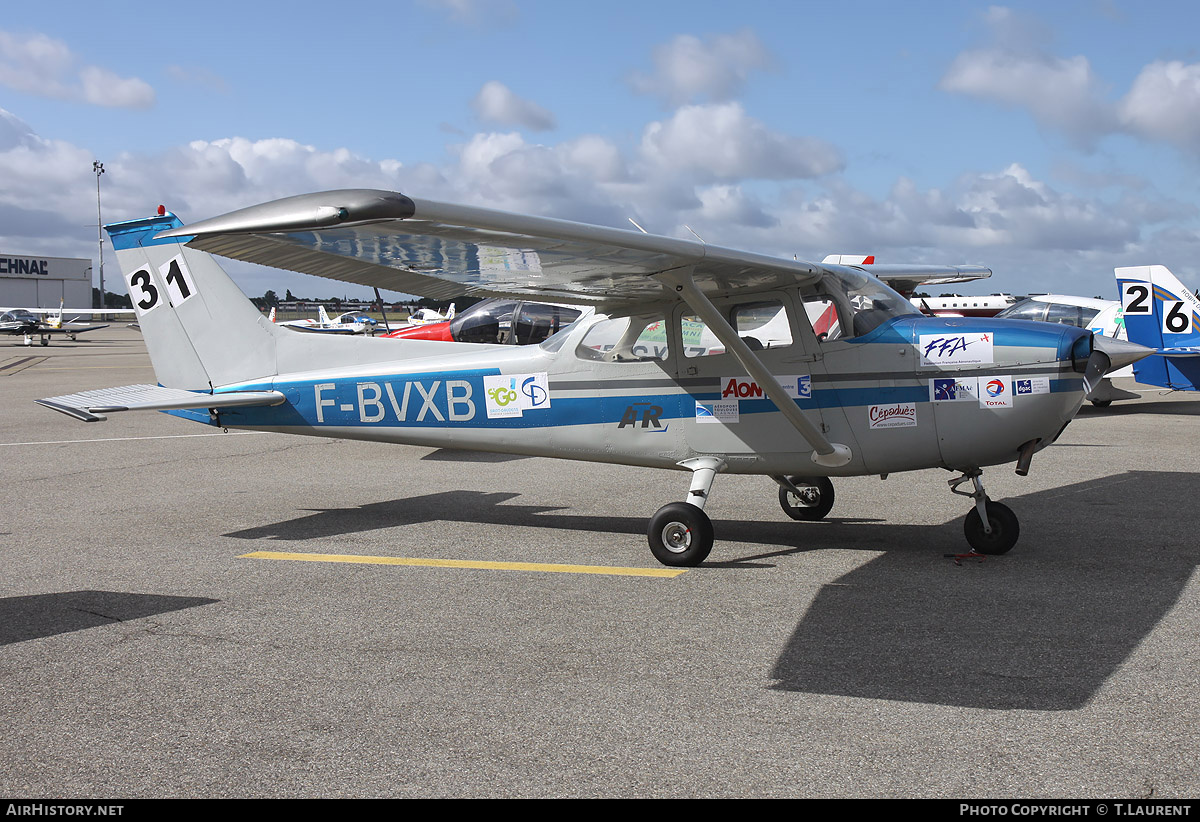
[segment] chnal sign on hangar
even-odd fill
[[[90,307],[93,301],[91,275],[92,261],[88,259],[17,255],[0,251],[0,306],[31,308],[57,308],[62,304],[77,307]]]

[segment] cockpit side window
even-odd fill
[[[868,274],[846,269],[826,273],[816,286],[801,291],[808,317],[819,340],[826,342],[838,339],[864,336],[885,322],[900,316],[920,314],[916,308],[892,289]]]

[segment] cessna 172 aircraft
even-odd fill
[[[861,266],[792,261],[685,240],[410,198],[395,192],[355,189],[290,197],[185,226],[170,213],[108,226],[160,385],[131,386],[49,398],[37,402],[89,422],[121,410],[160,410],[215,426],[607,462],[690,471],[686,501],[668,503],[649,519],[648,538],[653,555],[666,565],[693,566],[703,561],[713,547],[714,527],[705,510],[718,472],[772,477],[785,513],[796,520],[820,520],[834,504],[831,478],[940,467],[957,472],[949,489],[974,501],[963,525],[968,543],[980,553],[1005,553],[1017,542],[1020,525],[1011,509],[988,498],[980,477],[985,466],[1016,462],[1018,475],[1027,472],[1034,454],[1054,441],[1080,408],[1088,387],[1117,361],[1128,362],[1147,350],[1108,339],[1105,353],[1086,329],[1024,322],[926,317]],[[539,345],[515,346],[290,333],[268,322],[208,253],[439,299],[462,293],[595,307]],[[874,266],[918,278],[987,271],[972,267]],[[783,312],[787,337],[766,347],[751,330]],[[702,326],[723,345],[688,348],[684,330]],[[809,319],[832,307],[839,320],[818,338]],[[663,345],[638,345],[647,327],[664,328]]]

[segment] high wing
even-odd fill
[[[527,298],[629,311],[681,297],[678,288],[656,275],[687,270],[698,289],[709,298],[817,280],[826,271],[862,271],[871,269],[796,261],[637,232],[408,198],[399,193],[360,188],[289,197],[164,232],[159,237],[193,238],[188,245],[218,255],[319,276],[438,299],[463,295]],[[930,266],[904,269],[926,281],[936,277],[981,276],[977,267]]]

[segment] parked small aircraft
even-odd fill
[[[331,319],[328,314],[324,305],[318,305],[318,319],[306,319],[276,322],[276,308],[272,307],[267,318],[278,325],[304,331],[323,332],[341,334],[374,334],[377,326],[377,321],[361,312],[348,312]]]
[[[420,308],[415,311],[408,317],[407,322],[408,326],[416,326],[446,322],[454,319],[457,311],[453,302],[444,316],[434,308]]]
[[[1180,390],[1196,391],[1200,385],[1200,299],[1180,283],[1167,267],[1159,265],[1115,268],[1115,274],[1120,292],[1125,324],[1130,341],[1153,348],[1156,354],[1133,365],[1135,379],[1140,383]]]
[[[74,342],[78,334],[106,328],[107,325],[84,326],[77,323],[79,316],[99,313],[117,315],[133,313],[131,309],[72,309],[64,311],[60,304],[60,309],[28,308],[3,309],[4,313],[0,315],[0,333],[23,336],[24,345],[29,346],[33,344],[34,337],[38,337],[43,346],[48,345],[50,337],[55,334],[62,334]],[[65,314],[74,315],[69,319],[65,319]]]
[[[1018,541],[1019,522],[1010,508],[988,498],[981,480],[982,467],[1013,462],[1024,476],[1035,453],[1056,440],[1103,372],[1147,353],[1141,347],[1095,337],[1083,328],[998,320],[928,318],[861,266],[792,261],[667,237],[408,198],[400,193],[355,189],[296,196],[185,226],[171,214],[107,226],[139,316],[159,385],[130,386],[38,400],[42,404],[89,422],[121,409],[162,410],[214,426],[628,464],[691,471],[687,501],[667,504],[650,518],[647,538],[655,558],[667,565],[696,566],[710,553],[715,533],[705,508],[718,472],[767,475],[778,485],[781,508],[794,520],[820,520],[833,506],[832,478],[941,467],[958,473],[949,489],[974,501],[963,525],[967,542],[981,553],[1004,553]],[[595,307],[536,347],[288,333],[268,322],[206,252],[440,300],[461,292]],[[921,279],[986,272],[978,267],[873,266]],[[753,330],[781,315],[787,338],[765,346]],[[831,308],[838,321],[819,337],[809,316],[824,317]],[[722,346],[689,345],[689,336],[702,330]],[[662,329],[662,344],[642,340],[652,327]]]

